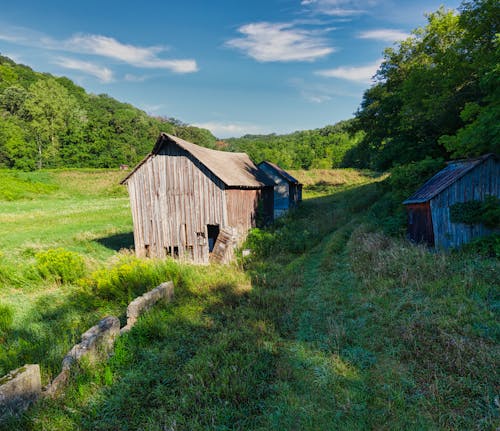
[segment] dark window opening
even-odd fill
[[[179,257],[179,248],[175,246],[174,247],[168,246],[169,247],[165,247],[166,256],[169,256],[173,258]]]
[[[220,229],[219,225],[207,225],[208,238],[209,252],[212,252],[214,248],[216,241],[220,231]]]
[[[145,255],[146,257],[150,257],[150,248],[149,244],[145,244]]]

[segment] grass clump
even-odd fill
[[[85,272],[85,262],[82,256],[77,253],[61,248],[54,249],[50,249],[46,251],[40,252],[35,255],[37,269],[43,278],[49,280],[53,280],[58,283],[70,283],[74,282],[83,276]]]
[[[90,290],[97,296],[106,300],[114,301],[121,304],[125,304],[129,302],[146,291],[168,280],[178,280],[178,266],[172,261],[147,260],[139,259],[131,255],[120,256],[111,267],[100,269],[94,272],[88,277],[82,280],[80,284]]]

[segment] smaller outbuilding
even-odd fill
[[[259,169],[265,173],[274,183],[274,218],[278,218],[292,208],[296,208],[302,200],[302,184],[287,172],[275,164],[268,161],[263,161],[258,165]]]
[[[451,215],[453,209],[461,208],[457,204],[483,201],[489,196],[500,198],[500,163],[496,154],[488,154],[477,158],[448,162],[447,166],[431,178],[418,190],[403,203],[406,207],[408,215],[408,235],[410,240],[443,249],[455,248],[469,242],[474,238],[489,235],[493,231],[481,223],[470,224],[457,221]]]

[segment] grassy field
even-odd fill
[[[176,300],[147,313],[130,333],[119,339],[112,359],[94,368],[84,364],[63,398],[39,403],[23,416],[4,420],[5,430],[306,430],[495,430],[499,425],[499,292],[500,268],[498,260],[469,253],[438,254],[382,234],[371,209],[383,193],[376,183],[384,178],[364,171],[294,172],[305,184],[305,200],[301,208],[269,229],[253,231],[247,243],[253,254],[229,267],[180,265],[172,261],[139,261],[117,248],[130,245],[131,224],[124,191],[116,188],[118,172],[49,172],[29,177],[36,191],[2,202],[2,249],[0,304],[7,305],[14,315],[9,325],[0,323],[0,365],[8,369],[26,362],[41,361],[46,379],[52,374],[70,342],[83,327],[108,312],[121,313],[128,298],[164,279],[173,279],[176,285]],[[85,274],[71,283],[44,278],[37,268],[37,257],[47,249],[59,247],[75,253],[85,261]],[[30,212],[37,213],[41,229],[31,229]],[[63,341],[50,345],[59,336]],[[55,331],[57,337],[46,338]]]

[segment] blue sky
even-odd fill
[[[458,0],[397,1],[393,0],[223,0],[143,1],[90,0],[74,2],[66,0],[24,1],[2,1],[0,5],[0,53],[40,71],[70,78],[90,92],[108,94],[122,101],[131,103],[151,114],[178,118],[184,122],[208,128],[218,137],[239,136],[248,133],[282,133],[319,127],[352,117],[381,60],[384,48],[407,36],[413,28],[426,24],[424,14],[435,10],[441,5],[450,8],[458,8]]]

